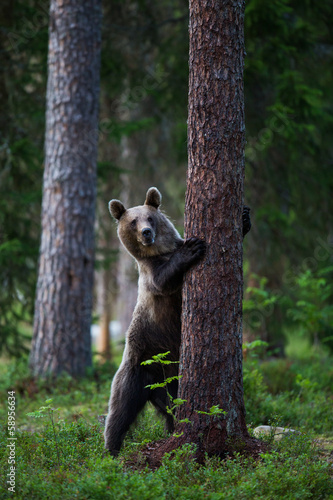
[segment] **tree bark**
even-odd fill
[[[244,120],[243,72],[244,58],[244,1],[218,0],[190,0],[190,60],[188,134],[188,150],[189,156],[185,213],[185,237],[196,236],[206,240],[207,250],[204,261],[186,274],[183,292],[182,340],[180,366],[181,375],[179,396],[187,401],[179,408],[178,417],[190,419],[191,424],[180,424],[178,429],[185,433],[183,440],[195,442],[206,452],[218,453],[225,449],[228,438],[246,439],[248,435],[245,420],[242,374],[242,297],[243,285],[242,262],[242,223],[245,127]],[[196,413],[198,410],[208,412],[215,404],[227,412],[226,416],[214,417]]]
[[[50,8],[48,74],[45,149],[45,163],[42,210],[42,232],[39,269],[35,307],[34,333],[30,361],[33,372],[38,375],[55,374],[65,371],[73,375],[82,375],[91,362],[91,344],[90,335],[94,255],[94,220],[96,189],[96,171],[100,58],[101,0],[51,0]]]

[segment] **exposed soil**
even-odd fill
[[[126,466],[137,469],[141,469],[148,466],[150,469],[155,470],[161,466],[163,457],[167,453],[172,452],[186,443],[185,436],[177,437],[173,437],[148,444],[144,448],[132,455],[126,462]],[[232,458],[237,452],[246,457],[250,457],[257,461],[260,457],[260,454],[269,450],[269,445],[257,439],[250,437],[240,440],[226,442],[223,447],[212,447],[208,453],[209,456],[217,456],[222,459]],[[205,462],[206,450],[204,446],[197,441],[197,450],[195,456],[197,463],[204,464]]]

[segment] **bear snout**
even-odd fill
[[[148,227],[144,227],[141,232],[142,236],[142,241],[143,245],[150,245],[154,243],[154,233],[152,229]]]

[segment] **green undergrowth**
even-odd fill
[[[184,446],[171,455],[166,455],[160,468],[153,472],[144,466],[144,459],[137,454],[136,465],[126,465],[126,451],[118,460],[104,455],[100,428],[81,419],[79,421],[70,423],[61,423],[58,428],[58,444],[60,455],[59,464],[51,429],[46,425],[43,431],[34,433],[23,432],[18,434],[16,453],[17,460],[15,494],[9,494],[15,498],[54,499],[161,499],[221,499],[284,498],[288,499],[321,498],[330,498],[333,493],[333,486],[330,477],[332,471],[329,461],[322,460],[311,440],[305,434],[290,435],[274,446],[257,461],[237,455],[223,461],[216,458],[207,458],[205,466],[197,464],[194,458],[194,448],[190,445]],[[1,481],[0,498],[9,498],[4,477]],[[2,431],[0,437],[2,450],[6,445],[6,433]],[[8,466],[4,455],[1,460],[1,470],[6,471]]]
[[[280,358],[261,361],[254,356],[249,358],[244,365],[244,385],[245,401],[247,412],[247,422],[255,426],[265,424],[270,424],[274,416],[278,416],[280,426],[295,428],[301,428],[308,432],[333,436],[332,416],[333,412],[333,359],[322,351],[312,353],[308,358]]]
[[[65,375],[58,380],[37,381],[28,375],[25,361],[1,367],[0,392],[2,402],[7,400],[7,391],[14,390],[16,396],[15,487],[15,493],[8,492],[8,434],[4,424],[0,429],[0,471],[0,498],[39,499],[170,499],[221,499],[284,498],[288,499],[333,498],[332,469],[333,434],[332,429],[332,385],[333,361],[322,353],[307,359],[259,359],[253,349],[244,364],[244,385],[247,419],[250,430],[259,425],[268,424],[294,428],[300,432],[288,435],[276,443],[269,436],[270,449],[257,461],[237,455],[223,460],[207,457],[205,465],[196,464],[193,446],[187,445],[170,455],[165,456],[161,467],[155,471],[149,470],[140,450],[150,442],[166,437],[163,422],[156,416],[152,407],[147,408],[127,435],[121,454],[116,460],[104,453],[102,428],[96,417],[106,412],[111,380],[116,367],[112,364],[97,366],[78,382]],[[0,423],[6,422],[7,407],[3,404],[0,408]]]

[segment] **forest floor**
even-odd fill
[[[114,363],[95,366],[85,378],[77,381],[65,375],[56,381],[39,381],[29,375],[26,360],[14,361],[3,360],[0,370],[0,392],[2,401],[7,401],[9,392],[15,391],[15,428],[14,471],[9,468],[12,449],[8,447],[7,405],[0,405],[0,439],[1,443],[0,470],[5,471],[0,480],[0,498],[69,499],[161,499],[183,499],[312,498],[333,498],[333,359],[327,353],[319,352],[300,358],[266,359],[257,355],[249,356],[244,365],[244,386],[248,428],[251,436],[258,425],[265,425],[289,427],[298,431],[275,441],[273,434],[261,437],[261,451],[254,456],[235,453],[222,458],[206,456],[203,464],[197,463],[195,446],[186,444],[160,458],[159,463],[149,464],[146,457],[163,439],[167,439],[162,421],[157,417],[152,407],[148,407],[127,435],[122,451],[115,460],[104,451],[102,426],[97,417],[106,413],[111,380],[120,358],[118,353]],[[7,490],[13,477],[15,486],[14,493]]]

